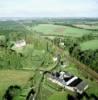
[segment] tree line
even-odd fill
[[[80,44],[74,43],[69,47],[68,51],[69,49],[69,54],[73,57],[74,57],[81,62],[90,67],[97,72],[98,72],[98,66],[97,68],[98,62],[98,49],[94,50],[84,50],[86,51],[81,50],[80,46],[78,45]]]

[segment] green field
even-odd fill
[[[83,24],[78,24],[74,25],[74,26],[85,29],[98,29],[98,25],[89,24],[91,25]]]
[[[34,28],[32,28],[38,32],[41,32],[47,35],[63,35],[67,36],[80,37],[83,35],[91,33],[92,31],[82,29],[74,28],[67,26],[54,25],[50,24],[40,24],[36,26]]]
[[[26,85],[27,85],[29,78],[33,76],[33,72],[32,71],[28,71],[14,70],[0,70],[0,100],[1,100],[1,99],[3,96],[7,88],[11,85],[18,85],[22,87],[22,88]]]
[[[93,50],[98,49],[98,40],[92,40],[85,42],[80,45],[80,46],[82,50],[86,50],[90,49]]]
[[[64,92],[58,92],[56,93],[55,93],[51,96],[50,96],[48,100],[69,100],[67,98],[67,94]]]

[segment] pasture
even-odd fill
[[[67,100],[67,93],[63,92],[59,92],[55,93],[51,96],[50,96],[48,100]]]
[[[89,25],[85,24],[78,24],[74,25],[74,26],[85,29],[98,29],[98,25],[88,24]]]
[[[32,28],[35,30],[35,31],[43,33],[45,35],[58,35],[69,36],[76,37],[80,37],[86,34],[92,33],[93,32],[88,30],[82,29],[80,29],[67,26],[56,25],[48,24],[40,24]]]
[[[98,40],[91,40],[80,44],[81,49],[84,50],[89,50],[89,49],[93,50],[98,49]]]
[[[28,71],[16,70],[0,70],[0,100],[2,100],[1,97],[3,97],[4,94],[7,88],[11,85],[18,85],[22,87],[23,88],[26,84],[27,86],[28,82],[29,78],[33,76],[33,72],[32,71]]]

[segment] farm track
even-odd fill
[[[45,74],[47,74],[47,73],[56,69],[58,65],[58,62],[55,66],[48,70],[45,70],[37,69],[37,71],[41,71],[42,73],[42,75],[38,85],[36,93],[35,98],[34,100],[38,100],[37,97],[38,97],[41,86],[44,79]],[[33,100],[33,99],[32,98],[32,100]]]
[[[98,80],[98,73],[97,73],[90,68],[88,68],[90,67],[83,64],[74,58],[73,58],[69,56],[68,55],[68,59],[69,59],[77,65],[77,69],[78,67],[81,71],[82,70],[87,74],[88,72],[89,76],[90,76],[95,79],[96,79],[97,82]]]

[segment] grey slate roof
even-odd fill
[[[80,91],[84,91],[84,89],[88,84],[84,81],[81,82],[81,83],[76,86],[76,88]]]
[[[63,85],[67,86],[66,82],[67,83],[69,81],[71,80],[69,79],[73,79],[71,78],[76,77],[66,72],[62,73],[64,72],[60,73],[60,76],[56,76],[56,73],[50,75],[51,78],[56,80],[62,84]],[[88,85],[86,82],[79,78],[76,79],[69,84],[68,86],[71,87],[73,87],[77,92],[77,89],[80,93],[84,93],[83,92],[86,88]],[[64,77],[64,75],[65,75],[65,76]]]

